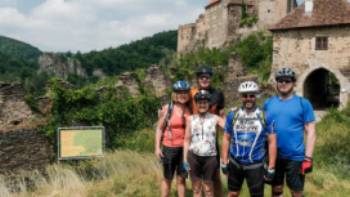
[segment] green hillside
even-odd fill
[[[126,71],[149,67],[152,64],[157,64],[163,58],[168,54],[176,51],[177,43],[177,31],[173,30],[174,31],[167,31],[155,34],[153,36],[144,38],[115,48],[111,48],[100,51],[94,51],[87,53],[82,54],[80,53],[74,54],[73,56],[80,60],[84,68],[91,74],[92,71],[97,68],[101,68],[107,75],[112,75],[119,74]]]
[[[23,60],[28,61],[36,61],[39,56],[40,56],[41,52],[38,48],[34,47],[29,44],[10,38],[2,36],[0,36],[0,53],[7,55],[15,59]]]

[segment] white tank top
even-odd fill
[[[191,143],[189,149],[190,150],[195,154],[199,156],[215,156],[217,155],[216,144],[216,127],[218,119],[217,119],[216,115],[209,113],[207,113],[202,119],[198,114],[192,115],[190,116],[191,132]]]

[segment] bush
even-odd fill
[[[110,87],[102,93],[98,93],[94,87],[89,86],[79,89],[67,89],[56,79],[52,79],[51,96],[53,100],[52,117],[50,123],[46,129],[46,134],[50,136],[54,136],[55,128],[63,126],[82,125],[102,125],[106,127],[107,146],[110,148],[114,148],[122,146],[123,142],[120,137],[124,134],[130,134],[137,130],[152,126],[152,124],[157,120],[157,111],[160,105],[159,99],[152,95],[142,95],[136,98],[131,97],[123,93],[118,93],[116,89]]]

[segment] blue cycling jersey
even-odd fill
[[[310,102],[306,99],[299,96],[294,95],[290,98],[285,100],[281,100],[279,96],[274,96],[265,101],[264,105],[264,109],[267,123],[274,122],[274,129],[277,136],[278,158],[293,160],[298,161],[303,161],[305,153],[304,136],[304,127],[306,123],[313,122],[315,119],[312,106]]]
[[[227,116],[225,126],[225,132],[231,136],[230,155],[236,160],[242,164],[251,164],[261,162],[265,158],[266,154],[266,145],[267,135],[273,132],[272,126],[266,126],[263,122],[262,117],[263,119],[262,112],[259,108],[256,108],[255,111],[248,114],[243,109],[239,109],[236,113],[239,113],[235,116],[235,112],[230,112]]]

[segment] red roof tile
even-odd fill
[[[332,26],[341,25],[350,25],[350,3],[347,2],[347,0],[314,0],[313,12],[309,16],[305,14],[305,9],[303,4],[295,9],[288,15],[282,19],[275,25],[270,28],[271,31],[287,30],[292,29],[304,28],[313,27]]]

